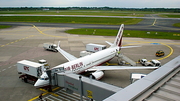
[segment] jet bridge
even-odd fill
[[[80,75],[75,74],[70,71],[64,71],[64,69],[63,67],[61,68],[54,69],[47,71],[47,73],[50,79],[50,85],[57,86],[65,88],[68,93],[72,93],[75,92],[80,94],[82,99],[82,96],[84,96],[91,99],[98,101],[102,101],[104,99],[121,90],[123,88],[118,87],[105,83],[92,79],[92,77],[88,78]]]

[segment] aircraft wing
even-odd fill
[[[85,71],[92,71],[103,70],[101,71],[106,70],[127,70],[140,69],[156,69],[159,67],[151,67],[137,66],[98,66],[91,68]]]
[[[56,49],[69,61],[75,60],[78,59],[74,56],[65,51],[61,49],[59,45],[60,45],[60,40],[58,43],[58,47]]]

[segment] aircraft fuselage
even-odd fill
[[[69,70],[75,73],[79,73],[83,72],[88,69],[92,67],[97,66],[111,59],[116,55],[117,51],[118,49],[119,51],[119,47],[114,47],[110,48],[94,53],[93,54],[82,57],[75,60],[64,63],[53,68],[65,67],[64,68],[65,70]]]

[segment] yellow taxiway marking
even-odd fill
[[[40,97],[38,96],[35,97],[27,101],[32,101],[38,99]],[[42,96],[46,95],[47,93],[48,95],[47,91],[46,93],[43,93]]]
[[[107,62],[106,63],[105,62],[106,66],[113,65],[117,66],[119,64],[115,63],[111,63]]]
[[[42,89],[40,88],[39,90],[46,92],[41,95],[43,96],[49,94],[56,96],[60,96],[54,93],[46,91],[48,90]],[[27,101],[32,101],[38,99],[40,97],[38,96],[35,97]],[[60,89],[60,87],[57,87],[52,90],[53,91]]]
[[[173,54],[173,48],[168,45],[164,43],[158,43],[161,44],[169,48],[170,50],[169,54],[166,56],[155,60],[162,60],[166,58],[167,58]],[[153,43],[151,42],[139,42],[141,43],[136,43],[124,45],[122,46],[127,46],[132,45],[144,43]],[[106,62],[106,64],[107,66],[112,65],[119,65],[116,63],[112,63]],[[138,63],[140,62],[135,62]]]
[[[164,43],[159,43],[160,44],[164,45],[164,46],[168,47],[170,49],[170,53],[166,56],[158,59],[156,60],[162,60],[166,58],[167,58],[173,54],[173,48],[171,47],[170,46]],[[134,44],[140,44],[140,43],[154,43],[154,42],[143,42],[141,41],[140,43],[133,43],[133,44],[124,45],[124,46],[134,45]],[[158,43],[158,42],[157,43]]]
[[[40,90],[45,92],[46,93],[56,96],[60,96],[56,94],[55,93],[49,92],[48,91],[44,89],[40,89]]]
[[[155,26],[156,21],[156,17],[152,25],[153,26]]]
[[[37,27],[34,25],[32,26],[41,34],[45,35],[46,36],[53,37],[66,38],[68,37],[56,36],[43,33],[43,31],[42,31]]]
[[[2,47],[15,43],[23,40],[34,36],[35,35],[30,35],[30,36],[20,39],[16,40],[12,42],[10,42],[4,45],[1,45],[0,47]]]
[[[173,51],[172,47],[170,47],[170,46],[164,43],[159,43],[160,44],[163,45],[167,47],[170,49],[170,53],[166,56],[155,60],[163,60],[163,59],[167,58],[172,55]],[[146,42],[146,43],[152,43],[152,42]],[[142,43],[144,43],[143,41]],[[158,42],[157,42],[158,43]]]
[[[163,45],[164,45],[170,49],[170,53],[166,56],[158,59],[156,60],[162,60],[166,58],[167,58],[173,54],[173,50],[172,47],[171,47],[168,45],[163,43],[159,43]]]
[[[37,27],[34,25],[32,25],[34,29],[35,28],[40,34],[51,37],[64,38],[74,38],[74,36],[70,37],[72,36],[65,37],[67,36],[60,36],[50,35],[45,33]],[[122,41],[134,42],[138,43],[136,42],[145,43],[160,43],[158,42],[151,42],[139,41],[125,40]],[[114,41],[114,39],[110,39],[106,38],[108,39],[100,38],[99,37],[96,39],[100,40],[113,41]],[[92,38],[88,37],[78,37],[78,39],[95,39],[95,37]],[[180,45],[179,43],[164,43],[167,44],[173,44]],[[155,25],[156,22],[156,18],[154,22],[152,25]],[[54,29],[52,28],[51,28],[49,29]]]
[[[156,18],[155,17],[151,15],[151,17],[154,17],[154,21],[152,25],[150,26],[155,26],[156,20]]]

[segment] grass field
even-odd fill
[[[4,25],[0,25],[0,29],[3,29],[12,27],[13,26]]]
[[[114,18],[92,17],[66,17],[50,16],[0,16],[0,22],[33,22],[50,23],[71,23],[88,24],[96,24],[113,25],[119,25],[123,23],[127,25],[131,24],[135,24],[141,21],[142,21],[142,19],[128,18]]]
[[[180,33],[168,32],[163,32],[149,31],[147,34],[147,31],[143,31],[131,30],[124,30],[123,37],[132,37],[147,38],[163,39],[169,39],[180,40]],[[118,30],[102,29],[85,29],[81,28],[83,29],[76,29],[68,30],[65,32],[72,34],[88,35],[92,35],[107,36],[116,36],[116,35],[118,31]]]
[[[13,11],[0,11],[0,14],[30,14],[45,15],[92,15],[107,16],[130,16],[139,17],[143,17],[145,13],[146,14],[149,14],[153,12],[137,11],[125,11],[115,10],[117,11],[106,10],[102,11],[104,10],[59,10],[57,11],[15,11],[17,12]]]
[[[24,10],[20,10],[18,11],[0,11],[0,14],[26,14],[33,15],[31,14],[40,15],[88,15],[105,16],[129,16],[138,17],[142,17],[146,14],[156,14],[160,16],[160,17],[173,18],[180,18],[180,14],[178,13],[173,13],[163,14],[167,12],[162,12],[146,11],[129,11],[113,10],[56,10],[58,11],[54,10],[46,11],[38,10],[34,11],[36,10],[31,10],[27,11],[29,10],[23,11]]]
[[[180,23],[177,23],[173,24],[173,26],[178,27],[180,27]]]
[[[94,24],[113,25],[119,25],[123,23],[124,25],[136,24],[144,19],[126,18],[117,18],[89,17],[72,17],[44,16],[0,16],[0,22],[30,22],[49,23],[70,23],[89,24]],[[69,10],[65,11],[0,11],[0,14],[26,14],[30,15],[34,14],[39,15],[89,15],[108,16],[133,16],[137,17],[144,16],[144,14],[158,14],[156,11],[156,13],[152,12],[136,11],[104,11],[86,10]],[[129,30],[125,30],[123,36],[128,37],[135,37],[148,38],[167,39],[171,39],[180,40],[180,34],[178,33],[162,32],[158,32],[150,31],[150,34],[147,34],[147,31],[138,31],[134,30],[134,31]],[[117,34],[117,30],[101,29],[75,29],[71,30],[68,30],[67,33],[76,34],[94,35],[109,36],[114,36]],[[165,17],[180,18],[180,14],[163,14],[159,13],[160,17]],[[180,23],[177,23],[172,26],[180,27]],[[12,26],[0,26],[0,28],[7,28]]]
[[[180,18],[180,14],[160,14],[159,16],[161,17],[170,18]]]

